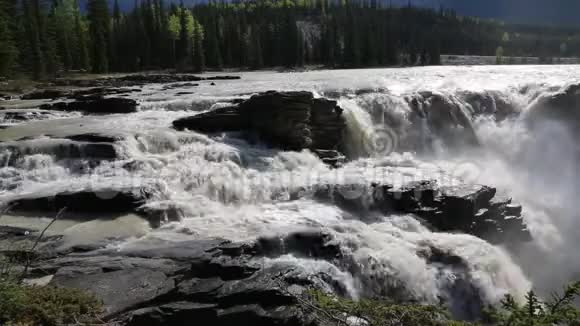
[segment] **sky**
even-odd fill
[[[415,5],[419,5],[433,7],[437,7],[441,6],[454,9],[458,12],[463,15],[475,16],[505,20],[509,22],[549,25],[571,25],[580,26],[580,0],[410,0]],[[393,0],[393,3],[400,2],[407,4],[408,0]]]
[[[476,16],[504,20],[508,22],[545,25],[561,25],[580,26],[580,0],[381,0],[398,5],[405,5],[410,1],[413,5],[437,8],[441,6],[454,9],[459,13],[463,15]],[[124,9],[131,9],[136,0],[118,0]],[[198,2],[202,2],[205,0],[182,0],[187,4],[192,4]],[[167,2],[172,1],[178,2],[181,0],[166,0]]]

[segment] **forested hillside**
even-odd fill
[[[352,67],[439,64],[439,53],[459,54],[536,56],[543,57],[580,55],[580,30],[536,28],[506,25],[497,22],[459,16],[452,10],[438,10],[410,7],[391,7],[378,0],[358,1],[298,0],[271,1],[267,0],[234,3],[228,2],[211,2],[190,7],[185,5],[168,4],[160,0],[142,0],[130,11],[122,11],[117,1],[110,9],[108,0],[89,0],[86,10],[81,11],[78,0],[0,0],[0,77],[26,72],[36,78],[51,77],[63,72],[74,70],[92,71],[96,73],[167,68],[198,71],[205,69],[234,68],[290,67],[308,65],[323,65],[329,67]]]

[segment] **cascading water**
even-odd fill
[[[432,303],[449,302],[456,316],[473,316],[480,300],[496,302],[509,292],[520,298],[533,284],[548,289],[556,282],[570,279],[578,269],[570,261],[579,261],[570,248],[579,236],[575,230],[573,190],[576,184],[577,156],[569,154],[575,146],[572,138],[555,125],[531,134],[520,113],[539,95],[572,80],[566,67],[514,67],[498,73],[505,78],[490,79],[490,68],[434,68],[419,69],[312,72],[300,74],[252,73],[244,74],[241,81],[227,81],[219,87],[202,85],[189,95],[176,95],[181,89],[161,93],[159,85],[147,86],[140,98],[140,112],[124,115],[76,118],[29,123],[0,132],[0,140],[6,141],[33,136],[26,143],[14,142],[17,149],[41,145],[40,135],[59,136],[89,132],[120,135],[122,140],[114,144],[115,157],[96,166],[80,151],[77,159],[85,169],[74,168],[53,150],[24,152],[19,159],[0,168],[0,202],[54,191],[145,188],[153,195],[143,206],[149,209],[178,209],[183,215],[181,220],[169,222],[154,231],[140,227],[113,235],[109,246],[126,246],[139,237],[159,238],[172,241],[212,237],[243,241],[313,229],[329,233],[344,253],[340,262],[296,257],[290,252],[279,257],[264,259],[263,263],[299,264],[313,273],[327,273],[352,296],[396,295]],[[326,185],[368,184],[385,181],[397,185],[411,181],[432,179],[450,187],[462,181],[488,184],[506,191],[524,205],[525,218],[535,238],[533,244],[507,250],[469,235],[432,232],[413,215],[385,215],[370,211],[349,211],[331,203],[316,200],[311,189]],[[331,169],[310,151],[286,152],[241,140],[234,134],[207,135],[170,129],[173,120],[207,110],[229,100],[269,89],[311,91],[317,94],[334,94],[345,112],[348,128],[343,150],[352,161],[337,169]],[[560,275],[540,269],[533,269],[538,252],[549,254],[545,262],[564,264]],[[450,264],[426,259],[426,253],[436,250],[459,257],[464,264]],[[77,225],[66,234],[77,243],[88,228]],[[546,148],[562,159],[545,162]],[[133,220],[125,218],[118,222],[125,226]],[[97,227],[107,236],[111,229]],[[49,140],[63,144],[71,141]]]

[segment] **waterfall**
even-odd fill
[[[191,94],[179,96],[180,88],[164,91],[161,85],[148,85],[136,97],[140,102],[139,112],[123,115],[71,117],[28,122],[0,131],[0,204],[19,198],[83,190],[147,189],[150,196],[142,205],[149,209],[177,209],[182,219],[170,221],[156,229],[125,227],[135,219],[124,217],[117,241],[109,245],[124,246],[138,237],[150,237],[173,241],[218,237],[234,241],[252,241],[265,236],[282,237],[290,233],[313,229],[326,231],[343,252],[341,259],[327,260],[293,256],[291,252],[264,261],[302,265],[313,273],[326,273],[354,298],[390,295],[432,303],[447,301],[456,315],[473,315],[477,304],[498,302],[506,292],[521,297],[533,285],[549,288],[556,281],[570,279],[580,260],[573,248],[578,236],[574,193],[578,163],[574,138],[556,123],[531,132],[523,121],[530,104],[543,94],[549,94],[570,81],[567,69],[557,67],[507,68],[490,79],[491,68],[431,67],[418,69],[380,69],[290,73],[259,72],[243,74],[241,81],[228,81],[227,87],[200,85]],[[533,244],[507,250],[470,235],[435,232],[415,216],[371,212],[361,204],[360,210],[346,209],[331,200],[319,201],[315,191],[325,187],[344,186],[348,196],[360,196],[364,205],[364,191],[356,187],[385,183],[400,185],[413,181],[436,180],[451,188],[461,181],[495,186],[523,204],[525,217],[535,238]],[[171,121],[215,108],[269,89],[311,91],[318,95],[332,96],[344,110],[348,129],[341,147],[350,160],[344,166],[332,170],[310,151],[283,151],[245,140],[235,133],[205,134],[171,129]],[[115,142],[96,146],[102,150],[94,163],[94,142],[70,140],[64,137],[89,133],[120,136]],[[83,239],[74,230],[87,230],[79,225],[65,234],[75,245]],[[546,266],[560,266],[559,271],[535,269],[539,255]],[[434,259],[441,252],[456,258],[456,265]],[[95,230],[114,229],[109,224]]]

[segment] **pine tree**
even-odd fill
[[[61,58],[59,55],[57,45],[57,21],[55,17],[54,3],[52,9],[44,8],[39,2],[40,21],[40,25],[42,49],[46,66],[47,73],[52,77],[56,76],[62,68]],[[44,13],[48,10],[48,14]]]
[[[176,54],[178,66],[182,69],[184,68],[186,60],[191,52],[190,50],[191,46],[191,39],[193,35],[194,29],[194,22],[193,17],[190,11],[185,8],[182,3],[178,10],[179,24],[179,38],[177,44]]]
[[[30,67],[32,75],[34,79],[40,79],[44,77],[46,72],[44,58],[41,45],[40,29],[37,12],[38,7],[34,5],[33,0],[22,0],[23,12],[23,21],[26,23],[24,27],[26,40],[25,45],[25,56],[24,61],[26,66]]]
[[[75,69],[86,71],[90,70],[90,58],[87,39],[88,30],[86,24],[82,18],[79,4],[78,0],[74,0],[74,11],[73,9],[74,17],[74,32],[76,40],[75,59]]]
[[[18,52],[14,40],[13,30],[11,29],[10,18],[10,14],[8,8],[8,4],[6,0],[0,0],[0,76],[9,76],[13,74],[17,66]]]
[[[110,21],[110,17],[107,0],[88,0],[88,9],[89,29],[91,40],[91,52],[92,71],[95,73],[104,73],[109,71],[109,61]]]
[[[194,21],[193,36],[193,67],[195,72],[202,72],[205,68],[205,55],[203,46],[204,36],[204,32],[203,28],[196,19]]]
[[[78,47],[75,35],[69,31],[74,31],[75,26],[74,19],[74,0],[57,0],[53,5],[53,16],[52,18],[54,26],[57,50],[58,55],[61,59],[63,64],[63,68],[67,71],[71,69],[75,66],[74,59],[74,47]]]

